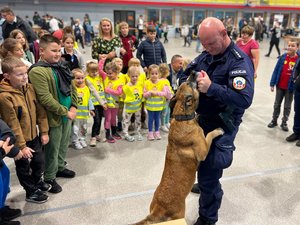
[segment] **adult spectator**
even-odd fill
[[[41,18],[37,11],[35,11],[33,17],[33,22],[35,25],[39,25],[40,27],[41,23]]]
[[[85,37],[85,41],[86,45],[90,46],[93,33],[94,33],[93,28],[93,27],[90,23],[88,18],[86,16],[84,19],[83,26]]]
[[[115,35],[112,24],[111,20],[107,18],[104,18],[100,20],[99,27],[99,36],[93,39],[92,52],[92,58],[99,60],[104,57],[106,57],[106,61],[110,61],[114,58],[116,57],[120,57],[120,54],[124,55],[125,51],[126,50],[122,48],[122,43],[119,37]]]
[[[59,30],[59,23],[58,21],[54,16],[50,16],[49,24],[50,30],[50,32],[54,32],[58,30]]]
[[[143,15],[139,15],[137,26],[138,30],[138,39],[141,43],[143,37],[143,33],[144,25]]]
[[[179,81],[181,78],[183,74],[183,62],[184,60],[182,56],[180,55],[174,55],[171,60],[171,62],[169,65],[170,74],[167,78],[169,81],[172,88],[174,92],[175,94],[176,92],[178,87]]]
[[[276,48],[278,53],[278,58],[279,58],[281,54],[280,51],[279,45],[281,34],[281,27],[279,22],[275,20],[274,25],[272,29],[270,29],[271,33],[271,37],[269,51],[265,56],[268,57],[270,56],[273,46],[275,45]]]
[[[24,32],[29,43],[30,43],[34,42],[37,38],[36,34],[34,32],[29,24],[18,16],[15,16],[14,12],[8,7],[3,7],[0,12],[5,21],[2,25],[2,34],[4,39],[8,38],[11,31],[15,29],[19,29],[23,31]]]
[[[214,225],[218,220],[218,211],[221,205],[223,193],[220,182],[223,173],[223,169],[227,168],[231,165],[233,158],[233,152],[235,149],[234,140],[246,108],[250,106],[252,102],[254,91],[254,81],[253,77],[254,71],[253,64],[250,58],[234,44],[229,37],[223,23],[216,18],[209,17],[202,21],[199,31],[200,40],[205,50],[196,58],[190,63],[184,73],[185,78],[189,75],[192,70],[199,72],[197,80],[198,89],[200,93],[198,107],[196,111],[199,116],[198,121],[205,134],[219,127],[224,130],[223,136],[217,137],[213,142],[209,152],[205,160],[201,162],[198,168],[198,187],[200,191],[199,206],[199,217],[194,225]]]

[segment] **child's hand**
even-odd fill
[[[9,145],[10,138],[8,137],[5,141],[1,140],[0,143],[0,147],[2,147],[6,155],[7,154],[10,152],[14,145],[12,144],[13,145]]]
[[[99,54],[99,60],[104,60],[104,62],[107,58],[107,54]]]
[[[92,110],[90,110],[90,115],[93,117],[95,117],[95,112]]]
[[[20,152],[17,154],[18,155],[14,157],[14,160],[18,160],[22,158],[23,158],[23,154],[22,151],[18,151]]]
[[[120,52],[122,55],[126,54],[126,50],[122,47],[120,50]]]
[[[72,120],[74,120],[76,117],[76,108],[75,107],[71,107],[67,114],[67,117]]]
[[[42,145],[46,145],[49,141],[49,135],[47,134],[42,134],[41,137],[41,141]]]
[[[33,157],[32,153],[35,152],[34,150],[28,147],[26,147],[21,150],[23,155],[23,158],[32,158]]]

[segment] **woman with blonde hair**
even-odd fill
[[[104,18],[100,20],[99,25],[99,33],[98,37],[94,38],[92,48],[92,58],[97,59],[98,61],[102,58],[106,58],[106,63],[110,61],[114,58],[116,57],[120,57],[120,53],[122,55],[126,53],[125,49],[123,48],[122,43],[119,37],[115,34],[113,29],[113,25],[110,19],[106,18]]]

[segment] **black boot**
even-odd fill
[[[122,138],[117,132],[117,127],[116,126],[112,126],[112,134],[113,138],[117,139],[118,140],[122,139]]]
[[[122,122],[118,122],[117,131],[121,132],[122,130]]]
[[[288,132],[289,130],[286,122],[283,121],[280,126],[282,130]]]
[[[292,142],[296,141],[300,139],[300,135],[295,133],[292,134],[286,138],[287,143],[288,142]]]
[[[205,219],[201,217],[199,217],[194,225],[215,225],[215,223],[211,221]]]
[[[276,120],[273,119],[268,125],[269,128],[273,128],[278,125]]]
[[[105,129],[106,131],[106,141],[109,143],[115,143],[115,140],[111,135],[110,129]]]

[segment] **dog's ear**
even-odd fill
[[[177,101],[176,96],[175,94],[170,100],[169,106],[172,110],[174,108]]]

